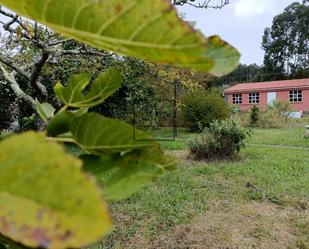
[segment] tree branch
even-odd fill
[[[38,79],[41,71],[47,60],[49,59],[50,53],[47,49],[43,49],[42,52],[41,58],[34,64],[33,70],[30,77],[30,85],[35,89],[38,94],[40,99],[43,99],[47,97],[47,92],[46,87],[38,82]]]
[[[19,85],[15,79],[5,68],[1,62],[0,65],[0,71],[2,72],[3,76],[10,85],[11,88],[14,93],[18,98],[22,99],[27,103],[35,110],[36,110],[36,105],[35,101],[31,96],[27,94],[21,89]]]
[[[229,0],[218,0],[217,3],[212,3],[213,1],[217,1],[215,0],[205,0],[201,1],[197,0],[172,0],[172,4],[182,6],[186,4],[187,4],[196,8],[205,8],[205,9],[209,8],[216,9],[220,9],[229,4]]]
[[[98,51],[84,50],[75,49],[73,50],[60,50],[55,52],[60,56],[75,55],[82,55],[95,56],[106,57],[110,57],[114,55],[114,53],[103,53]]]
[[[24,71],[16,65],[15,65],[11,59],[9,59],[3,55],[0,54],[0,62],[1,62],[12,69],[13,70],[20,74],[21,75],[25,77],[29,80],[30,80],[30,75],[26,72]]]
[[[32,74],[30,75],[25,71],[24,70],[13,63],[12,60],[8,59],[4,56],[0,54],[0,62],[1,62],[12,69],[13,70],[29,80],[30,84],[37,92],[40,96],[42,98],[46,98],[47,94],[47,91],[45,86],[41,84],[38,80],[39,74],[43,66],[48,58],[45,61],[45,55],[43,55],[41,59],[36,63],[34,64],[34,68]]]

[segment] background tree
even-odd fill
[[[109,64],[117,58],[113,53],[101,51],[90,47],[70,39],[66,39],[43,25],[32,22],[25,18],[19,16],[0,7],[0,12],[2,28],[2,33],[0,37],[0,93],[2,105],[0,111],[1,116],[0,129],[8,129],[16,131],[32,128],[37,128],[37,123],[32,120],[33,113],[36,113],[36,106],[35,99],[42,101],[48,101],[57,107],[59,104],[56,99],[53,91],[53,87],[56,81],[66,82],[70,74],[82,71],[91,71],[94,75],[108,67]],[[29,127],[29,122],[34,125]]]
[[[0,40],[1,51],[0,56],[0,80],[1,84],[0,91],[1,101],[3,102],[0,128],[18,131],[31,128],[36,129],[39,123],[33,121],[33,114],[36,113],[35,98],[51,103],[56,107],[60,107],[52,88],[57,81],[66,82],[71,74],[83,71],[90,72],[95,76],[101,71],[109,67],[114,66],[120,70],[124,77],[124,82],[121,88],[103,104],[95,108],[96,111],[110,117],[121,119],[132,122],[134,109],[137,116],[138,126],[143,126],[144,122],[153,123],[156,116],[155,111],[157,99],[174,99],[173,80],[181,78],[179,92],[184,91],[198,85],[205,85],[209,77],[205,74],[166,65],[157,65],[128,57],[120,56],[95,49],[85,45],[72,39],[67,39],[54,32],[41,24],[37,24],[6,10],[0,8],[1,22],[4,33]],[[7,108],[15,115],[8,115]],[[171,119],[171,115],[167,115],[167,119]]]
[[[309,77],[309,0],[305,0],[301,2],[294,2],[285,9],[283,13],[278,15],[273,20],[271,28],[265,28],[262,44],[263,49],[265,50],[264,63],[264,69],[265,73],[269,74],[268,80],[284,79],[289,78],[300,78]]]
[[[228,85],[233,85],[238,83],[257,82],[263,81],[266,77],[265,73],[263,71],[263,67],[256,64],[244,65],[246,64],[239,64],[239,65],[233,72],[226,76],[222,77],[214,77],[208,82],[208,86],[210,87],[214,87]]]
[[[69,39],[64,38],[46,27],[19,16],[0,7],[0,11],[1,19],[7,21],[0,21],[5,32],[0,42],[1,49],[0,56],[0,71],[3,77],[17,97],[23,100],[35,109],[35,98],[42,100],[48,99],[48,90],[46,85],[42,83],[41,75],[44,69],[53,67],[63,63],[64,59],[68,62],[74,62],[76,66],[70,64],[69,68],[73,71],[82,66],[80,61],[83,56],[87,57],[83,63],[88,62],[87,68],[93,68],[93,63],[98,64],[98,59],[112,56],[113,54],[100,51]],[[28,85],[32,92],[23,91],[23,85]],[[68,75],[72,72],[67,72]],[[53,76],[52,80],[56,79]]]

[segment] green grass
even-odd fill
[[[304,138],[305,130],[303,127],[290,127],[292,128],[272,129],[259,129],[261,128],[252,129],[252,136],[248,139],[247,143],[250,144],[278,145],[293,146],[298,146],[309,147],[309,138]],[[186,132],[185,129],[180,128],[178,131],[178,135],[175,141],[161,141],[160,143],[163,150],[183,150],[187,149],[186,141],[193,133]],[[171,129],[166,128],[158,130],[152,131],[152,134],[157,138],[164,138],[169,137],[171,133]]]
[[[125,201],[112,204],[113,213],[118,219],[116,232],[103,243],[101,248],[113,248],[116,244],[126,246],[128,241],[134,239],[137,235],[147,241],[153,241],[158,236],[169,232],[179,225],[189,223],[193,219],[208,211],[228,213],[232,204],[248,203],[254,201],[270,203],[284,208],[290,206],[294,208],[309,208],[309,150],[300,149],[249,147],[242,151],[240,160],[232,162],[225,161],[215,162],[208,164],[192,165],[188,162],[180,165],[177,170],[170,173],[159,181]],[[309,246],[308,236],[309,232],[303,228],[309,226],[309,221],[301,219],[296,225],[292,223],[287,225],[292,226],[299,235],[303,244]]]
[[[309,248],[309,140],[303,138],[304,128],[290,128],[288,129],[254,129],[252,136],[248,141],[251,145],[242,150],[239,159],[232,161],[217,161],[209,163],[197,162],[181,158],[178,168],[150,186],[142,190],[127,200],[110,204],[116,227],[114,233],[92,248],[163,248],[249,248],[244,244],[236,244],[230,236],[233,232],[245,236],[258,248]],[[186,150],[186,140],[192,135],[183,129],[179,129],[176,141],[160,141],[163,150]],[[152,131],[156,138],[168,138],[172,134],[169,128]],[[253,144],[300,146],[308,148],[267,147],[256,146]],[[179,237],[187,228],[192,230],[191,237]],[[205,245],[204,237],[215,244]],[[191,241],[202,241],[198,246]],[[187,246],[180,247],[178,243],[183,243]],[[282,236],[276,232],[284,230]],[[209,228],[205,224],[214,224]],[[194,228],[197,222],[198,229]],[[179,155],[180,151],[173,154]]]
[[[271,129],[255,129],[254,128],[252,137],[249,139],[248,143],[259,144],[284,145],[293,146],[304,146],[309,147],[309,140],[308,138],[304,138],[305,130],[303,127],[293,127],[293,128]]]
[[[193,134],[188,132],[183,128],[178,128],[177,131],[177,136],[175,140],[176,141],[159,141],[163,150],[181,150],[186,149],[186,139],[187,139]],[[171,136],[173,135],[172,130],[171,128],[163,128],[159,129],[151,131],[151,133],[154,137],[155,138],[159,140],[160,139],[170,139],[174,138]]]

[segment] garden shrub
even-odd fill
[[[261,113],[258,124],[259,129],[260,128],[283,128],[286,124],[287,123],[286,119],[283,118],[278,115],[278,113],[273,110],[268,110],[266,111]]]
[[[256,127],[258,125],[259,117],[259,108],[257,106],[253,106],[250,111],[250,126],[252,127]]]
[[[289,102],[279,101],[275,101],[270,105],[269,105],[266,111],[262,113],[261,114],[259,119],[258,126],[260,128],[282,128],[287,125],[290,120],[290,113],[293,111]]]
[[[222,97],[221,98],[218,94],[214,94],[210,92],[200,91],[193,91],[183,97],[182,101],[183,107],[183,112],[187,127],[190,131],[195,132],[201,132],[204,128],[209,127],[211,123],[215,120],[223,120],[229,117],[229,110],[228,106]]]
[[[276,112],[277,116],[278,116],[286,120],[288,120],[290,118],[290,114],[293,110],[289,102],[285,101],[275,101],[270,105],[268,107],[268,111],[272,111]]]
[[[232,119],[241,124],[242,126],[247,127],[270,128],[281,128],[285,127],[291,123],[290,114],[292,110],[290,103],[286,102],[278,101],[274,101],[271,105],[269,105],[265,111],[259,111],[258,107],[254,107],[249,111],[240,111],[236,112],[232,115]]]
[[[209,127],[204,129],[203,133],[194,135],[188,142],[189,151],[195,159],[219,159],[230,158],[234,156],[240,152],[241,148],[245,146],[245,142],[246,138],[250,135],[250,130],[244,128],[238,123],[231,119],[227,120],[221,121],[215,121],[211,123]]]
[[[234,113],[233,113],[231,117],[231,119],[232,119],[236,122],[240,124],[241,126],[246,127],[251,127],[250,120],[250,113],[247,111],[239,111]]]

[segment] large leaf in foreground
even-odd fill
[[[0,143],[0,233],[12,239],[30,247],[69,248],[77,248],[95,241],[108,232],[111,228],[111,223],[105,203],[101,200],[101,194],[93,180],[83,174],[81,168],[81,162],[66,154],[61,146],[54,143],[46,142],[43,134],[36,134],[31,132],[9,138]]]
[[[229,73],[237,66],[240,56],[237,50],[227,44],[217,37],[206,39],[200,32],[196,31],[188,24],[180,20],[177,15],[176,10],[170,5],[169,1],[163,0],[114,0],[110,1],[84,0],[24,0],[20,1],[4,0],[0,0],[0,3],[13,10],[21,15],[29,17],[48,26],[54,30],[77,39],[99,48],[115,51],[127,55],[138,57],[156,62],[168,63],[184,67],[207,71],[218,76]]]
[[[133,127],[126,123],[122,121],[104,117],[98,114],[94,113],[88,113],[72,119],[70,129],[76,142],[86,151],[92,154],[96,155],[100,155],[104,153],[108,153],[121,152],[129,151],[133,149],[147,147],[155,145],[150,141],[135,141],[133,134]],[[151,138],[142,132],[137,130],[135,136],[141,140],[151,140]]]
[[[171,156],[166,155],[157,147],[153,147],[147,149],[134,151],[123,155],[113,154],[103,155],[102,157],[84,156],[80,157],[84,160],[84,170],[97,175],[104,190],[104,197],[109,200],[120,200],[128,197],[143,187],[147,186],[151,182],[164,174],[165,170],[172,169],[175,167],[175,161]]]
[[[118,70],[114,69],[109,69],[96,78],[92,84],[90,90],[87,94],[83,94],[83,92],[90,82],[91,78],[89,74],[85,73],[74,75],[72,75],[69,79],[67,86],[63,86],[62,84],[58,83],[55,85],[54,90],[58,99],[66,105],[71,107],[82,108],[89,108],[97,105],[103,102],[108,97],[118,90],[121,85],[123,80],[121,74]]]

